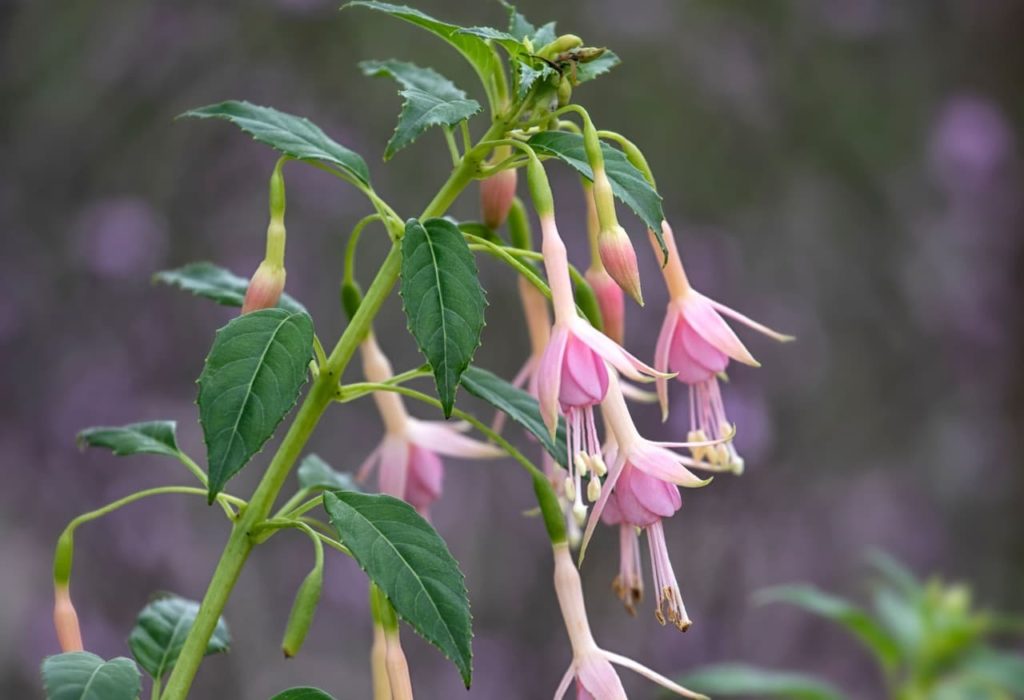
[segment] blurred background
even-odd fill
[[[881,695],[870,663],[842,632],[792,608],[751,606],[751,593],[766,585],[805,580],[856,597],[866,547],[882,547],[917,571],[969,581],[983,604],[1024,613],[1024,472],[1019,455],[1024,427],[1021,120],[1024,115],[1024,4],[1010,0],[643,0],[520,0],[523,14],[619,52],[624,64],[576,92],[600,126],[634,137],[651,161],[692,278],[704,292],[800,339],[784,347],[740,331],[764,368],[733,367],[725,398],[748,472],[684,495],[684,508],[666,529],[693,627],[685,636],[655,623],[649,599],[631,620],[609,589],[618,559],[616,534],[601,530],[583,571],[597,639],[668,674],[726,659],[814,671],[863,698]],[[0,697],[39,697],[38,661],[58,649],[51,624],[50,564],[55,538],[72,516],[142,487],[189,480],[178,466],[158,457],[116,458],[102,450],[79,452],[73,436],[86,426],[176,418],[183,447],[202,457],[193,386],[214,332],[236,312],[149,282],[154,271],[211,259],[248,278],[263,255],[267,179],[276,156],[227,124],[173,121],[187,108],[236,97],[307,116],[369,161],[378,190],[405,216],[421,210],[450,167],[441,133],[431,132],[384,167],[380,158],[401,104],[392,82],[362,77],[357,60],[396,57],[434,66],[481,100],[472,72],[452,48],[397,20],[321,0],[41,3],[0,1],[0,367],[0,563]],[[548,698],[570,658],[550,584],[551,563],[540,522],[521,516],[532,504],[531,488],[513,462],[451,464],[434,520],[467,574],[475,621],[475,685],[466,694],[452,665],[408,631],[403,634],[420,698]],[[208,659],[195,685],[194,698],[266,698],[289,685],[316,684],[346,698],[370,697],[365,579],[350,560],[329,556],[324,602],[302,654],[285,663],[277,647],[294,590],[312,563],[308,544],[284,533],[253,554],[226,612],[235,639],[231,654]],[[167,496],[125,509],[78,531],[73,590],[88,648],[105,657],[122,654],[136,613],[157,590],[199,598],[229,532],[218,508]],[[337,292],[345,235],[370,208],[353,190],[318,170],[288,166],[289,291],[308,305],[327,344],[343,327]],[[479,265],[491,304],[478,364],[511,378],[528,351],[511,272],[484,258]],[[369,401],[331,408],[310,448],[340,469],[354,469],[380,438],[380,421]],[[654,260],[633,218],[648,306],[628,308],[629,348],[650,358],[665,300]],[[577,262],[585,264],[583,203],[574,175],[556,165],[554,182],[561,226]],[[421,362],[394,298],[377,325],[382,344],[400,371]],[[418,0],[417,7],[462,24],[501,24],[505,17],[497,3]],[[674,419],[663,426],[651,406],[636,410],[648,436],[681,438],[686,390],[676,385]],[[364,237],[364,283],[384,251],[381,234]],[[250,493],[270,449],[230,485],[234,493]],[[460,218],[477,218],[475,190],[451,210]],[[627,676],[633,697],[654,697],[653,687]]]

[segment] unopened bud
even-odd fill
[[[400,643],[398,628],[385,631],[386,647],[386,663],[387,673],[393,700],[412,700],[413,696],[407,661]]]
[[[483,222],[491,229],[496,229],[503,225],[507,218],[515,196],[518,176],[515,168],[500,171],[481,181],[480,186],[480,202]]]
[[[317,567],[312,570],[303,581],[298,590],[290,613],[282,643],[282,650],[286,658],[291,658],[297,654],[303,643],[310,627],[320,598],[322,586],[322,567]]]
[[[284,290],[286,273],[283,266],[275,265],[264,260],[259,266],[250,281],[243,303],[241,313],[245,314],[254,311],[276,307]]]
[[[639,304],[643,304],[636,254],[628,236],[621,226],[617,225],[605,228],[598,234],[598,242],[600,257],[608,273],[617,284]]]
[[[84,648],[77,614],[71,600],[67,583],[55,585],[54,623],[57,636],[62,652],[84,651]]]
[[[539,51],[539,55],[549,58],[553,58],[564,52],[579,48],[583,45],[583,41],[579,36],[571,34],[565,34],[558,37],[553,41],[543,47]]]
[[[353,318],[362,301],[362,291],[358,283],[353,280],[347,280],[342,283],[340,291],[341,304],[345,313],[350,320]]]
[[[571,103],[573,86],[572,81],[569,75],[564,75],[559,83],[557,92],[558,106],[559,108],[564,107]]]
[[[624,340],[624,299],[622,290],[603,267],[593,268],[587,270],[585,276],[593,291],[602,316],[603,326],[603,332],[610,338],[621,345]]]

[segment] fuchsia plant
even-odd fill
[[[614,132],[598,130],[585,109],[573,101],[578,89],[619,63],[612,51],[587,46],[575,34],[556,35],[553,23],[537,28],[508,4],[508,30],[450,25],[409,7],[364,0],[350,4],[402,19],[442,38],[462,53],[481,77],[489,114],[485,133],[474,141],[470,121],[483,107],[436,71],[397,60],[363,62],[364,73],[396,79],[405,102],[385,154],[387,160],[433,126],[440,127],[451,153],[454,169],[418,217],[400,216],[374,188],[365,161],[308,121],[270,108],[232,100],[190,111],[184,116],[226,120],[282,154],[271,174],[266,256],[248,282],[207,262],[157,274],[157,280],[224,304],[241,306],[241,314],[218,331],[199,380],[198,409],[207,450],[205,470],[177,446],[173,422],[159,421],[85,430],[80,441],[122,454],[157,453],[181,461],[200,484],[143,490],[73,520],[59,539],[55,560],[55,625],[63,653],[43,662],[48,697],[71,697],[93,678],[102,678],[104,699],[138,698],[142,682],[136,663],[126,657],[106,661],[85,651],[69,589],[75,528],[143,497],[172,493],[198,495],[225,511],[231,532],[201,603],[168,596],[145,606],[129,641],[135,660],[152,678],[151,698],[185,699],[204,656],[228,648],[230,636],[222,614],[253,547],[284,530],[301,531],[314,546],[314,565],[296,595],[281,643],[285,656],[299,654],[323,587],[324,545],[354,559],[368,576],[374,629],[370,666],[376,700],[412,698],[416,683],[401,647],[401,619],[455,663],[468,687],[472,674],[469,603],[461,571],[427,517],[431,508],[445,508],[443,457],[482,459],[511,456],[530,477],[554,556],[554,589],[568,634],[572,660],[562,681],[551,679],[556,699],[576,684],[577,697],[611,700],[627,697],[613,665],[630,669],[683,697],[700,697],[633,660],[599,647],[590,630],[577,565],[601,520],[618,528],[622,565],[613,587],[631,612],[642,602],[640,535],[646,535],[652,565],[656,619],[685,631],[690,623],[662,524],[683,506],[679,490],[709,484],[694,471],[742,471],[717,379],[731,360],[757,365],[720,313],[782,341],[788,339],[695,292],[689,285],[647,161],[634,143]],[[372,211],[355,226],[346,250],[341,297],[349,322],[331,351],[325,349],[304,306],[285,293],[285,171],[302,163],[326,171],[363,193]],[[486,303],[473,253],[490,254],[516,271],[532,352],[511,384],[472,364],[483,326]],[[643,304],[636,252],[617,216],[616,198],[628,205],[648,230],[669,291],[668,314],[650,365],[651,348],[623,349],[625,295]],[[381,417],[384,437],[352,478],[303,450],[329,406],[372,396]],[[674,378],[690,387],[690,415],[674,424],[683,440],[659,443],[642,437],[631,417],[626,398],[645,398],[644,384],[655,383],[667,419],[667,385]],[[373,320],[397,282],[412,336],[427,363],[396,374],[373,333]],[[580,174],[589,214],[585,227],[558,214],[545,169],[559,160]],[[249,465],[298,401],[298,408],[253,493],[244,499],[225,491],[230,478]],[[354,262],[361,234],[378,223],[393,245],[363,293]],[[449,207],[473,181],[479,181],[483,224],[444,218]],[[533,436],[543,465],[540,469],[500,433],[506,418]],[[591,260],[584,276],[571,265],[559,228],[590,240]],[[499,410],[493,427],[455,406],[460,386]],[[536,251],[525,204],[515,195],[522,168],[542,238]],[[418,420],[407,413],[405,398],[430,404],[456,422]],[[407,382],[431,374],[437,397],[411,388]],[[345,378],[355,354],[361,355],[363,382]],[[297,464],[298,489],[275,508]],[[325,691],[305,689],[302,698],[330,698]],[[296,688],[277,697],[301,697]]]

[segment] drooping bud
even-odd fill
[[[515,168],[500,171],[480,182],[480,200],[482,221],[491,229],[497,229],[505,223],[515,197],[518,177]]]
[[[614,341],[622,345],[624,341],[624,320],[625,306],[622,288],[612,279],[605,268],[596,268],[592,267],[586,271],[585,276],[594,293],[601,315],[603,323],[603,332]]]
[[[600,257],[603,264],[608,273],[615,282],[642,307],[643,303],[636,253],[627,234],[621,226],[615,225],[601,230],[598,236],[598,242]]]
[[[265,257],[251,278],[242,306],[242,314],[253,311],[275,307],[279,301],[285,285],[285,271],[284,262],[286,235],[284,220],[286,201],[282,167],[287,158],[278,159],[270,179],[269,194],[270,220],[266,236],[266,252]]]
[[[310,627],[320,598],[322,587],[322,565],[314,568],[303,581],[298,590],[290,613],[282,643],[282,650],[286,658],[291,658],[297,654],[303,643]]]
[[[387,652],[387,645],[385,633],[381,625],[375,623],[373,643],[371,650],[371,666],[373,689],[373,700],[392,700],[392,697],[386,662]]]
[[[286,273],[283,267],[264,260],[259,266],[251,279],[243,301],[241,314],[245,314],[254,311],[276,307],[284,290]]]
[[[84,648],[77,614],[72,603],[67,583],[56,583],[55,588],[54,623],[57,636],[62,652],[84,651]]]

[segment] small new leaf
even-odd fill
[[[141,675],[132,659],[121,657],[106,661],[92,653],[81,651],[47,657],[42,663],[42,675],[47,700],[137,700],[141,692]]]
[[[324,493],[324,505],[339,538],[362,568],[389,600],[398,616],[412,626],[419,635],[435,646],[456,665],[468,689],[472,677],[471,620],[468,597],[463,575],[443,540],[426,520],[405,502],[383,494],[370,495],[341,491]]]
[[[221,305],[236,307],[242,307],[249,280],[238,276],[229,271],[210,262],[202,261],[188,264],[180,268],[158,272],[153,277],[153,282],[173,286],[197,296],[209,299]],[[305,307],[286,293],[282,293],[278,307],[293,312],[306,312]]]
[[[401,295],[409,329],[432,369],[445,417],[450,416],[462,374],[469,365],[478,346],[484,323],[485,294],[478,280],[475,259],[457,226],[446,219],[431,219],[423,222],[411,218],[407,223],[402,243]]]
[[[211,503],[230,478],[246,465],[250,458],[259,451],[294,404],[307,375],[307,366],[312,355],[313,326],[310,317],[303,313],[293,313],[280,309],[266,309],[239,316],[219,330],[199,380],[198,406],[208,454],[209,484],[209,499]]]
[[[403,88],[400,93],[404,101],[397,126],[385,150],[384,159],[388,160],[399,150],[410,144],[431,126],[453,126],[479,112],[482,107],[474,100],[470,99],[449,80],[432,69],[419,67],[411,63],[395,60],[380,61],[364,61],[359,64],[365,75],[372,76],[388,76],[396,80]]]
[[[215,118],[230,121],[258,141],[286,155],[299,160],[318,161],[337,167],[364,184],[369,184],[369,171],[362,157],[334,141],[316,125],[307,119],[244,101],[231,100],[194,109],[184,113],[180,117]]]
[[[121,456],[144,453],[165,455],[178,458],[179,450],[176,442],[175,431],[176,423],[172,421],[151,421],[130,424],[117,427],[94,427],[82,430],[76,438],[80,446],[104,447],[110,449],[114,455]]]
[[[308,454],[298,467],[298,479],[301,487],[308,490],[323,489],[354,491],[362,491],[350,474],[335,470],[316,454]]]
[[[139,614],[130,635],[128,643],[134,657],[153,679],[161,679],[169,673],[178,659],[186,639],[199,611],[199,603],[172,595],[160,598],[148,604]],[[221,616],[205,649],[205,655],[229,651],[231,638],[225,621]]]

